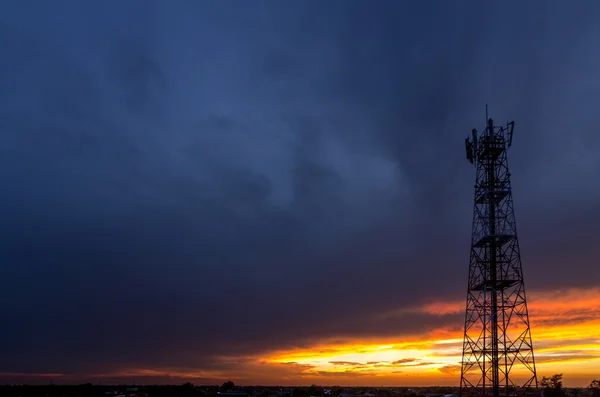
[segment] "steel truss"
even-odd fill
[[[472,138],[466,138],[467,159],[476,166],[475,198],[470,257],[460,388],[460,396],[521,396],[537,393],[537,379],[515,219],[506,150],[511,146],[514,122],[501,127],[495,127],[492,119],[488,119],[485,132],[478,137],[475,129],[472,133]]]

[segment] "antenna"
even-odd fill
[[[465,137],[465,142],[466,156],[468,161],[472,164],[474,163],[474,157],[473,144],[470,140],[468,136],[466,139]]]
[[[510,121],[512,122],[507,123],[507,127],[508,131],[507,135],[508,137],[508,148],[510,148],[512,144],[513,135],[514,127],[514,121]]]
[[[487,102],[485,106],[486,112],[486,117],[485,121],[487,124],[488,120],[488,106]]]

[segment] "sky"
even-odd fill
[[[464,140],[473,128],[484,129],[486,102],[495,121],[515,120],[515,139],[508,155],[539,378],[563,372],[565,385],[583,386],[600,377],[600,273],[597,225],[600,221],[599,149],[600,63],[600,2],[510,1],[487,3],[472,1],[207,1],[49,2],[3,1],[0,14],[0,264],[0,382],[109,382],[217,384],[229,379],[238,384],[457,385],[467,281],[475,170],[465,159]]]

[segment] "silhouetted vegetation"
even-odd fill
[[[544,397],[565,397],[566,394],[563,388],[562,381],[563,374],[555,374],[549,378],[544,376],[540,384],[544,391]]]
[[[593,380],[588,387],[589,390],[591,391],[592,397],[600,397],[600,380]]]
[[[132,385],[106,386],[87,384],[67,386],[52,385],[48,386],[28,386],[24,385],[0,386],[0,397],[113,397],[117,396],[132,397],[270,397],[359,397],[363,395],[371,397],[442,397],[448,394],[458,394],[458,388],[454,387],[346,387],[326,387],[315,385],[307,387],[263,387],[259,386],[251,387],[243,387],[237,386],[230,380],[221,385],[207,386],[196,386],[189,382],[181,385],[130,386]],[[564,389],[562,382],[562,373],[549,377],[544,377],[540,383],[540,387],[544,392],[544,397],[600,397],[600,381],[593,380],[587,388],[574,388]]]

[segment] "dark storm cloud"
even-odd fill
[[[9,326],[2,329],[0,370],[10,372],[108,372],[120,369],[176,366],[227,369],[217,356],[249,355],[285,347],[303,347],[320,337],[398,336],[460,321],[460,316],[413,315],[384,319],[376,315],[432,298],[463,297],[470,226],[473,171],[464,160],[462,138],[483,122],[483,103],[489,101],[493,118],[517,120],[515,145],[511,152],[516,206],[528,280],[539,288],[567,281],[574,287],[599,279],[587,239],[597,222],[599,189],[589,181],[598,169],[595,99],[600,87],[592,71],[597,70],[600,57],[594,43],[594,1],[567,8],[556,3],[486,5],[425,2],[409,6],[401,2],[341,2],[288,4],[264,2],[227,7],[218,3],[159,5],[148,2],[91,6],[73,2],[47,7],[15,2],[5,6],[1,21],[0,100],[2,211],[2,312]],[[554,253],[563,237],[570,255]],[[558,270],[568,263],[569,275]]]

